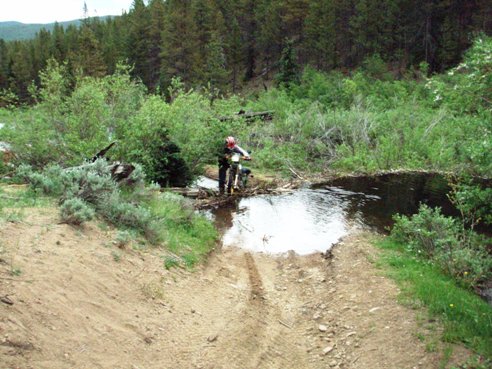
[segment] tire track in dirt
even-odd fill
[[[286,303],[277,301],[277,292],[274,287],[279,283],[278,278],[277,263],[275,259],[262,255],[254,255],[237,250],[225,250],[219,255],[215,255],[199,279],[205,281],[205,285],[197,286],[187,285],[186,289],[194,291],[192,306],[202,314],[195,325],[185,321],[179,329],[169,333],[174,339],[178,338],[174,345],[176,362],[180,363],[177,367],[228,369],[239,369],[310,368],[307,361],[305,348],[299,344],[298,331],[289,322],[294,320],[291,315],[285,315],[281,307]],[[191,302],[174,300],[175,310],[186,309],[182,304]],[[208,342],[206,338],[211,338],[212,342]],[[187,366],[182,363],[193,363]],[[290,307],[291,302],[286,301]]]
[[[263,286],[261,278],[252,255],[249,252],[244,254],[245,259],[249,278],[251,293],[250,297],[253,300],[261,302],[264,300],[263,290]]]
[[[169,327],[172,331],[170,335],[175,340],[171,348],[178,368],[253,368],[256,352],[265,333],[266,322],[262,318],[268,308],[263,302],[262,293],[262,283],[251,255],[247,258],[241,250],[227,250],[211,257],[205,269],[195,278],[186,280],[184,284],[175,288],[192,291],[191,295],[185,296],[172,294],[175,298],[168,302],[174,311],[196,311],[196,314],[189,314],[176,325]]]
[[[269,321],[272,310],[271,305],[266,301],[262,279],[252,255],[241,251],[226,252],[228,259],[225,265],[235,265],[237,274],[241,275],[245,283],[241,300],[237,301],[236,310],[226,318],[231,320],[221,332],[215,349],[206,356],[207,367],[229,369],[259,368],[259,361],[264,350],[265,344],[271,333]]]
[[[278,274],[271,272],[276,270],[275,265],[275,261],[260,255],[255,259],[260,261],[262,274],[259,270],[252,254],[246,252],[245,257],[250,280],[251,292],[251,296],[257,308],[253,311],[257,319],[262,321],[265,327],[257,348],[256,354],[256,359],[249,368],[307,368],[307,364],[303,358],[305,357],[305,352],[300,352],[299,348],[297,335],[291,336],[295,331],[290,323],[290,319],[285,317],[282,311],[282,303],[276,300],[275,287],[278,283]],[[263,278],[266,278],[264,285]]]

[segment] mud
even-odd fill
[[[206,369],[365,368],[450,368],[454,363],[463,362],[470,353],[456,345],[450,361],[442,365],[442,348],[439,343],[428,350],[440,328],[437,322],[429,322],[424,311],[410,309],[397,303],[398,289],[374,264],[378,253],[370,244],[374,234],[368,233],[351,234],[332,250],[332,258],[326,259],[317,254],[302,256],[292,253],[279,257],[245,251],[234,247],[216,250],[205,264],[193,272],[180,269],[165,270],[163,263],[164,250],[150,249],[135,251],[131,247],[121,250],[112,243],[116,232],[93,223],[81,228],[73,228],[59,223],[56,209],[32,209],[22,223],[4,223],[0,225],[0,297],[7,295],[14,305],[0,303],[0,367],[29,369],[97,368],[159,369],[200,368]]]

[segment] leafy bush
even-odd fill
[[[408,247],[417,254],[421,254],[427,258],[432,258],[438,249],[448,249],[454,246],[458,241],[456,237],[458,232],[458,228],[454,219],[448,217],[442,216],[440,209],[438,208],[433,209],[425,205],[421,205],[417,214],[411,217],[400,215],[394,216],[395,224],[392,230],[392,235],[397,241],[408,243]]]
[[[362,64],[363,69],[367,75],[373,78],[381,80],[391,80],[392,78],[391,74],[389,73],[388,68],[386,64],[379,54],[376,53],[365,58]]]
[[[93,219],[95,215],[95,211],[86,203],[82,200],[78,198],[71,198],[63,202],[60,209],[61,211],[61,217],[63,221],[69,224],[79,225],[86,221],[89,221]]]
[[[124,138],[121,128],[140,107],[142,102],[144,89],[141,83],[131,81],[128,67],[119,65],[114,75],[99,79],[86,77],[77,79],[72,94],[68,93],[67,85],[73,82],[68,79],[65,65],[60,65],[54,61],[49,61],[47,68],[40,73],[41,86],[38,92],[39,103],[35,106],[20,110],[9,116],[5,131],[5,140],[11,144],[17,163],[31,164],[37,170],[53,162],[64,166],[78,164],[90,158],[114,139]]]
[[[112,179],[109,165],[105,159],[99,159],[92,163],[87,163],[81,166],[64,170],[56,165],[48,167],[41,173],[35,172],[28,166],[20,166],[17,175],[27,180],[33,188],[49,195],[61,197],[61,202],[66,204],[68,200],[78,199],[85,204],[89,204],[100,213],[103,217],[117,225],[128,226],[143,229],[149,222],[150,216],[149,212],[123,200],[116,182]],[[79,202],[68,202],[71,207],[79,206]]]
[[[80,198],[98,208],[103,200],[110,194],[118,190],[116,182],[112,179],[110,170],[107,161],[99,158],[96,162],[85,164],[79,167],[69,169],[65,171],[61,177],[62,182],[64,187],[62,197],[67,199],[74,197]]]
[[[153,218],[151,213],[146,207],[137,205],[129,202],[125,202],[118,191],[106,195],[97,206],[98,211],[102,217],[117,226],[136,229],[140,231],[151,243],[156,244],[162,240],[159,235],[157,220]]]
[[[260,159],[260,165],[270,169],[283,170],[289,165],[312,171],[334,167],[346,171],[362,171],[371,172],[396,168],[423,169],[463,172],[488,177],[492,176],[492,113],[489,96],[492,88],[490,50],[492,38],[482,35],[466,55],[461,67],[444,75],[436,75],[423,81],[409,79],[391,80],[376,55],[369,58],[362,69],[350,75],[344,75],[340,72],[322,73],[310,68],[305,69],[299,84],[293,84],[287,89],[272,89],[247,102],[246,110],[275,110],[274,121],[253,124],[245,128],[254,148],[255,157]],[[269,163],[264,158],[280,159]]]
[[[121,143],[118,150],[121,157],[127,160],[140,163],[143,167],[147,178],[152,181],[156,182],[163,186],[183,186],[190,182],[192,178],[188,163],[182,158],[180,149],[175,143],[171,141],[167,124],[167,112],[169,109],[168,105],[160,98],[155,96],[148,99],[134,117],[130,119],[126,127],[125,139]]]
[[[492,261],[487,252],[483,238],[472,231],[466,229],[454,219],[442,215],[440,209],[432,209],[425,205],[421,205],[418,213],[410,217],[400,215],[394,216],[395,224],[391,232],[393,239],[405,245],[417,256],[434,262],[446,273],[452,276],[465,285],[472,287],[492,276]]]
[[[492,87],[492,37],[481,34],[475,40],[471,48],[467,51],[463,62],[443,75],[438,75],[428,80],[426,86],[433,96],[433,100],[436,105],[445,105],[449,108],[461,113],[473,113],[485,110],[491,111],[492,101],[490,100]]]
[[[30,165],[22,164],[16,170],[16,177],[21,181],[30,183],[35,190],[47,195],[61,195],[63,191],[63,186],[61,180],[61,167],[55,164],[46,168],[45,173],[35,172]]]
[[[483,188],[476,184],[474,184],[470,178],[461,180],[456,184],[455,184],[452,192],[450,198],[453,203],[461,213],[462,217],[469,227],[473,228],[478,224],[482,223],[492,225],[492,188]]]

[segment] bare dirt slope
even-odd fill
[[[120,250],[111,243],[113,235],[110,230],[102,231],[95,223],[79,229],[58,223],[56,210],[40,212],[37,208],[21,223],[2,223],[0,229],[0,368],[42,369],[81,368],[175,369],[186,368],[228,369],[269,368],[438,368],[441,357],[417,338],[420,323],[416,319],[417,312],[396,303],[397,287],[369,262],[375,251],[369,243],[367,234],[354,235],[335,248],[332,260],[315,255],[300,257],[293,254],[280,258],[233,249],[218,250],[195,273],[177,269],[165,271],[159,250],[146,251]],[[458,361],[468,354],[458,347],[454,352]]]

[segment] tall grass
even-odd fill
[[[181,196],[171,193],[166,192],[153,197],[149,202],[149,208],[153,217],[160,220],[160,226],[158,231],[161,239],[171,251],[180,257],[185,266],[191,266],[200,261],[205,257],[216,244],[218,237],[217,231],[209,220],[195,212],[191,204]]]

